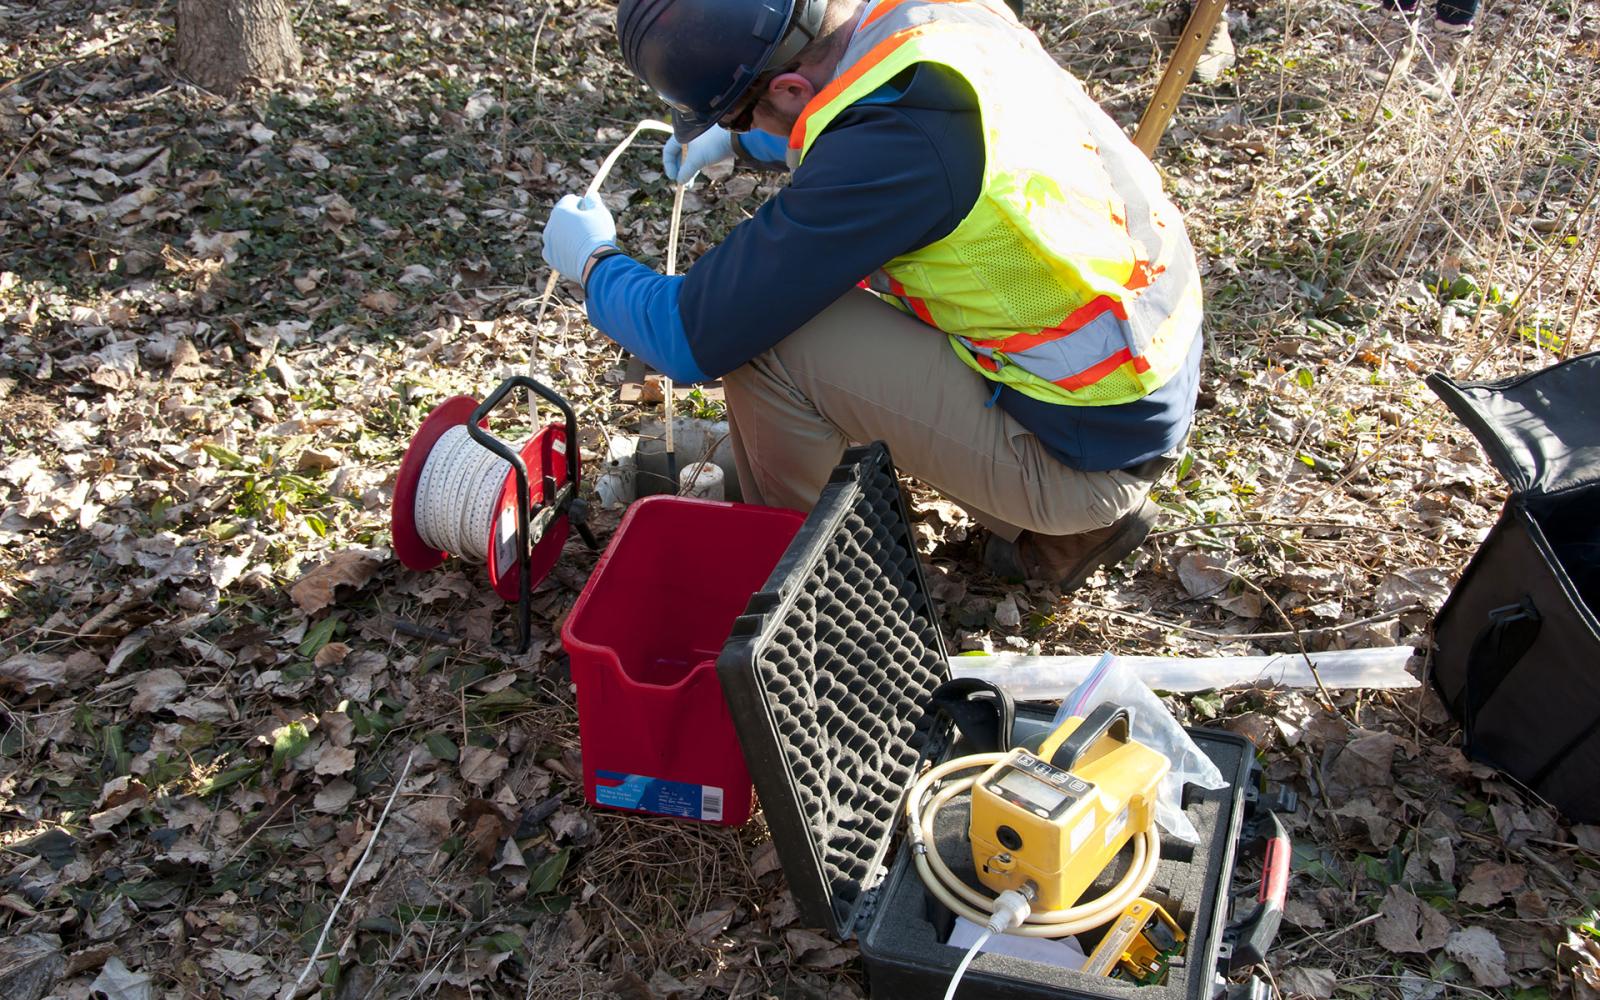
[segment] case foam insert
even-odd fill
[[[1069,998],[1081,990],[1101,997],[1126,992],[1143,1000],[1172,1000],[1209,995],[1210,966],[1194,948],[1213,946],[1221,928],[1214,925],[1218,893],[1228,884],[1230,873],[1218,871],[1237,832],[1233,815],[1234,787],[1210,791],[1191,788],[1184,809],[1202,838],[1196,846],[1162,835],[1162,859],[1146,895],[1164,905],[1189,937],[1182,965],[1174,965],[1162,987],[1139,987],[1058,967],[997,954],[980,953],[964,977],[961,996],[1002,995],[1003,987],[984,994],[978,982],[999,977],[1013,983],[1006,995],[1032,996],[1015,988],[1024,983],[1063,992],[1053,994]],[[892,875],[881,891],[871,922],[861,937],[874,997],[911,996],[906,984],[925,973],[930,988],[952,975],[964,951],[945,945],[955,916],[927,892],[903,848]],[[966,829],[967,813],[965,796],[954,801],[938,817],[935,828],[938,849],[952,870],[977,886]],[[1250,764],[1241,745],[1200,737],[1196,739],[1227,778],[1240,775]],[[1109,888],[1131,861],[1131,849],[1125,849],[1114,868],[1097,879],[1095,893]],[[1018,717],[1018,739],[1048,727],[1048,718]],[[903,968],[887,984],[872,973],[884,961]],[[1094,940],[1083,938],[1084,952],[1092,952]],[[971,752],[958,743],[951,756]]]
[[[719,671],[784,869],[804,916],[816,925],[830,912],[835,929],[845,933],[862,895],[883,879],[889,844],[901,820],[902,803],[928,737],[928,694],[948,676],[948,665],[894,473],[884,448],[854,449],[816,506],[762,591],[754,597],[719,660]]]

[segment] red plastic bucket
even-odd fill
[[[594,805],[681,817],[732,826],[746,822],[752,809],[752,784],[715,669],[715,660],[750,595],[762,586],[805,519],[796,511],[668,496],[640,499],[628,510],[562,629],[576,687],[585,794]]]

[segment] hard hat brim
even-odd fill
[[[671,112],[671,122],[675,137],[680,144],[686,144],[708,131],[717,123],[720,115],[705,115],[679,111],[675,109]]]

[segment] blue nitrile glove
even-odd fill
[[[735,156],[732,135],[728,130],[720,126],[714,126],[706,132],[694,139],[685,147],[674,138],[669,138],[663,149],[663,168],[668,177],[680,184],[689,184],[697,173],[718,163],[734,161]]]
[[[615,246],[616,228],[611,214],[598,197],[580,197],[568,193],[557,202],[544,229],[542,255],[547,264],[569,279],[582,282],[584,266],[596,251],[607,246]]]

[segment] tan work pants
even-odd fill
[[[809,511],[848,445],[885,440],[898,470],[941,492],[1001,538],[1012,540],[1024,529],[1046,535],[1075,534],[1107,526],[1138,505],[1151,488],[1152,479],[1127,471],[1084,472],[1068,467],[1049,455],[1035,436],[997,406],[986,407],[993,386],[961,362],[944,335],[860,290],[852,290],[797,331],[723,379],[732,423],[732,443],[744,501]]]

